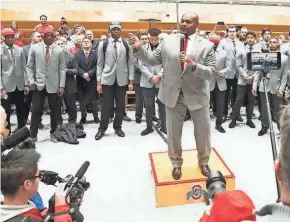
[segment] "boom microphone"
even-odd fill
[[[184,43],[185,35],[183,34],[179,34],[180,38],[180,52],[183,52],[184,50]]]
[[[20,129],[15,133],[3,140],[1,144],[1,152],[5,151],[5,150],[13,148],[17,145],[24,141],[28,138],[30,137],[30,131],[27,127],[23,127]]]

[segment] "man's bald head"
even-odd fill
[[[180,33],[185,34],[183,35],[189,36],[195,33],[199,23],[199,18],[197,14],[196,13],[188,12],[184,14],[183,15],[181,19],[180,26]]]

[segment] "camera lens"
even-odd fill
[[[208,177],[206,181],[206,187],[208,191],[209,197],[210,199],[214,198],[215,194],[219,192],[224,192],[226,189],[226,182],[224,177],[220,171],[212,171]]]

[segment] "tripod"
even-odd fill
[[[268,81],[266,80],[270,78],[267,72],[266,71],[262,71],[263,76],[262,78],[264,89],[266,100],[267,114],[269,123],[270,135],[272,151],[273,156],[273,160],[275,161],[277,157],[277,152],[275,134],[274,135],[273,125],[271,111],[268,94],[267,89],[266,83],[267,85]],[[276,179],[277,194],[278,196],[277,203],[280,202],[280,189],[278,181],[277,176],[275,177]]]

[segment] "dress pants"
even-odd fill
[[[231,99],[231,104],[233,108],[236,100],[237,94],[237,85],[238,79],[236,78],[233,79],[226,79],[227,88],[225,96],[224,111],[224,116],[227,116],[228,114],[228,109],[229,99],[231,90],[232,88]]]
[[[29,93],[26,95],[24,95],[24,114],[25,124],[28,119],[30,111],[32,100],[32,93],[30,90]]]
[[[20,129],[26,125],[25,121],[24,112],[23,113],[24,107],[24,91],[19,91],[16,87],[15,91],[11,92],[7,92],[7,94],[8,98],[6,100],[2,99],[1,102],[2,107],[5,109],[6,115],[7,116],[6,119],[7,123],[8,123],[6,128],[10,130],[11,130],[10,118],[11,112],[11,105],[14,104],[15,104],[16,108],[17,121],[18,125],[18,129]]]
[[[70,94],[65,88],[64,94],[63,96],[68,113],[68,122],[69,124],[73,124],[76,123],[77,117],[76,97],[76,93],[74,93]],[[61,123],[60,121],[61,125],[63,123],[62,118],[62,116],[60,112]]]
[[[145,107],[146,115],[146,120],[147,128],[151,129],[153,124],[153,116],[154,112],[153,111],[154,109],[155,97],[159,96],[158,95],[159,89],[154,86],[155,87],[150,88],[146,88],[142,87],[142,90],[144,98],[146,109]],[[161,129],[165,129],[166,127],[166,116],[165,105],[158,99],[157,98],[157,102],[158,108],[159,118],[161,122]]]
[[[78,89],[78,93],[79,103],[81,114],[81,118],[86,118],[87,116],[87,101],[89,101],[91,106],[93,116],[95,121],[98,119],[98,95],[96,92],[96,87],[97,83],[96,80],[92,80],[87,82],[81,88],[79,85]]]
[[[45,88],[41,90],[36,89],[36,90],[32,92],[32,105],[33,103],[32,110],[31,124],[30,128],[31,134],[31,138],[36,138],[38,133],[38,126],[41,121],[41,119],[43,112],[45,99],[47,96],[48,103],[50,110],[50,121],[51,127],[50,134],[54,133],[57,128],[59,119],[60,107],[61,97],[58,96],[57,93],[48,93]]]
[[[143,115],[144,99],[144,97],[142,91],[142,87],[141,89],[140,84],[134,84],[134,89],[136,97],[136,108],[135,115],[136,119],[141,119]]]
[[[274,116],[277,121],[277,125],[280,130],[280,117],[281,107],[283,99],[282,97],[279,97],[275,94],[268,92],[268,96],[271,110],[271,115]],[[261,117],[262,127],[267,128],[269,128],[268,112],[267,110],[266,101],[266,97],[265,92],[260,92],[261,104]]]
[[[240,110],[244,101],[246,95],[247,97],[246,110],[247,116],[247,120],[251,120],[253,115],[253,111],[255,102],[255,97],[252,93],[252,85],[248,85],[238,85],[237,88],[237,97],[236,101],[234,105],[233,112],[233,119],[237,119],[240,115]]]
[[[217,126],[222,125],[223,119],[223,114],[225,98],[226,91],[220,91],[218,87],[217,82],[214,89],[214,90],[210,91],[213,105],[213,111],[216,117],[216,124]]]
[[[181,141],[183,125],[187,107],[184,97],[183,93],[180,93],[175,107],[171,108],[166,106],[167,126],[167,133],[169,157],[172,163],[173,167],[181,167],[183,163]],[[209,107],[208,106],[195,110],[191,110],[189,111],[193,121],[194,125],[194,134],[196,142],[196,147],[198,150],[198,160],[201,165],[208,164],[209,159],[211,150],[211,145],[210,118]]]
[[[101,114],[101,120],[99,130],[101,130],[106,131],[108,127],[110,116],[111,118],[112,112],[112,108],[114,104],[114,99],[116,103],[116,109],[115,116],[113,124],[113,128],[116,130],[120,130],[122,127],[122,123],[125,110],[125,98],[128,85],[123,86],[119,86],[117,82],[116,82],[112,85],[104,85],[102,86],[103,92],[103,96]]]

